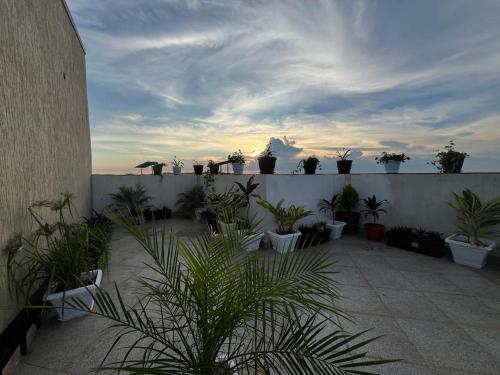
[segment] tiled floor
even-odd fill
[[[454,264],[449,258],[437,259],[377,244],[367,242],[361,238],[346,236],[340,240],[328,243],[328,250],[336,263],[334,267],[343,297],[340,303],[342,309],[354,318],[355,323],[343,322],[344,329],[355,332],[373,327],[372,335],[385,335],[370,345],[369,352],[372,358],[402,358],[401,362],[391,364],[375,369],[380,374],[462,375],[469,374],[500,374],[500,267],[488,266],[483,270],[477,271]],[[107,323],[93,317],[86,317],[79,320],[63,323],[51,320],[38,331],[30,354],[24,357],[15,375],[32,374],[83,374],[98,366],[113,338],[104,328]],[[130,238],[121,234],[114,240],[110,269],[104,283],[104,288],[114,281],[127,290],[130,297],[134,296],[133,277],[146,271],[141,263],[145,259],[143,253]],[[174,231],[183,236],[191,235],[198,229],[190,222],[170,221]]]

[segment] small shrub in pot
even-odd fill
[[[384,213],[388,212],[381,206],[389,201],[386,200],[378,201],[375,195],[374,196],[363,199],[363,203],[365,208],[362,212],[366,218],[368,217],[372,217],[373,221],[372,223],[365,223],[365,231],[367,239],[371,241],[382,241],[384,234],[385,226],[377,223],[380,213]]]
[[[177,159],[175,155],[174,158],[172,162],[173,170],[174,175],[180,175],[184,166],[184,165],[183,161]]]
[[[374,158],[377,160],[377,164],[383,164],[385,167],[386,173],[398,173],[400,168],[400,164],[405,162],[406,160],[410,160],[410,157],[403,153],[400,154],[383,152],[381,156]]]
[[[239,175],[243,174],[245,163],[246,161],[244,156],[241,150],[237,150],[239,151],[233,153],[233,154],[228,156],[228,161],[231,163],[233,171],[234,174]]]
[[[315,156],[311,156],[307,158],[300,160],[300,161],[297,166],[293,173],[300,172],[304,169],[304,174],[315,174],[317,169],[321,170],[321,164],[319,159]]]
[[[444,150],[438,150],[434,160],[430,163],[437,168],[440,173],[461,173],[461,172],[465,158],[470,155],[464,152],[460,152],[455,150],[455,144],[453,140],[451,140]]]
[[[350,174],[351,169],[352,165],[352,160],[348,159],[352,152],[352,150],[350,149],[343,148],[342,151],[336,151],[336,156],[340,159],[336,162],[339,175],[340,174]]]
[[[204,168],[203,164],[199,163],[198,161],[194,160],[193,163],[193,167],[195,175],[201,175],[203,174],[203,170]]]
[[[277,158],[274,155],[272,150],[271,149],[271,142],[269,142],[266,147],[264,151],[262,152],[258,158],[258,162],[261,175],[262,174],[274,174],[275,167]]]
[[[360,213],[354,210],[358,207],[359,196],[356,190],[352,185],[348,184],[349,185],[344,186],[343,191],[338,199],[339,209],[335,215],[336,220],[346,223],[344,230],[345,233],[357,233],[359,224]]]
[[[162,171],[163,167],[167,164],[163,163],[157,163],[156,161],[156,164],[152,165],[153,174],[156,175],[162,175]]]

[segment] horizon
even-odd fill
[[[186,163],[185,171],[190,173],[192,160],[222,160],[240,148],[248,157],[256,156],[271,139],[278,157],[277,172],[290,173],[302,158],[316,154],[321,160],[323,173],[336,172],[334,152],[345,147],[355,149],[352,173],[383,172],[373,159],[382,152],[404,152],[413,158],[402,165],[401,172],[435,172],[436,168],[428,164],[437,150],[455,140],[457,150],[469,153],[463,172],[500,172],[500,27],[496,18],[500,10],[500,2],[432,1],[398,3],[369,1],[288,1],[203,1],[159,0],[143,3],[127,0],[67,0],[86,49],[93,173],[138,173],[134,166],[148,160],[168,163],[175,155]],[[247,173],[256,167],[249,163]]]

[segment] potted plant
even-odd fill
[[[117,192],[110,194],[113,203],[111,205],[112,209],[120,213],[120,215],[124,217],[131,216],[136,218],[141,217],[145,209],[150,208],[148,203],[152,198],[147,193],[145,186],[138,184],[134,188],[123,185],[119,187]]]
[[[330,239],[331,229],[328,228],[326,222],[318,222],[311,225],[302,225],[297,229],[302,233],[298,240],[297,245],[300,248],[314,246],[325,243]]]
[[[294,224],[299,220],[312,214],[312,211],[306,211],[304,207],[292,205],[287,208],[283,208],[284,199],[281,199],[276,206],[265,200],[259,200],[257,203],[261,206],[269,211],[273,216],[278,226],[274,231],[266,231],[270,237],[273,249],[281,253],[286,253],[294,250],[299,236],[301,235],[301,232],[294,229]]]
[[[399,173],[400,165],[403,161],[403,164],[406,160],[410,160],[410,157],[401,152],[401,154],[393,153],[382,152],[381,156],[374,158],[377,160],[377,164],[383,164],[385,167],[386,173]]]
[[[262,152],[258,158],[258,162],[261,175],[262,174],[274,174],[275,167],[277,158],[273,156],[273,152],[271,149],[271,142],[269,142],[266,147],[264,151]]]
[[[459,224],[457,233],[450,236],[445,240],[450,246],[455,263],[464,265],[480,269],[485,265],[488,254],[496,247],[496,242],[484,237],[499,232],[494,230],[494,227],[500,224],[500,197],[494,198],[483,204],[475,193],[466,188],[461,195],[454,193],[454,200],[448,204],[455,210]]]
[[[326,225],[327,228],[330,229],[331,237],[333,239],[337,239],[341,238],[342,233],[343,229],[346,224],[346,222],[335,220],[336,209],[339,204],[339,194],[334,194],[330,200],[324,199],[319,200],[319,207],[320,211],[325,213],[326,215],[331,214],[331,219],[327,220]]]
[[[435,257],[440,257],[444,255],[444,241],[440,233],[414,228],[402,226],[394,226],[386,232],[387,241],[387,245]]]
[[[226,188],[223,193],[218,193],[214,191],[209,194],[208,197],[210,204],[214,209],[217,214],[217,223],[220,230],[225,234],[236,231],[238,220],[238,212],[244,205],[243,199],[240,195],[236,193],[234,186],[229,187],[231,188]]]
[[[302,171],[302,169],[304,170],[304,174],[308,174],[309,175],[317,173],[315,172],[318,167],[320,171],[321,170],[321,166],[320,161],[317,157],[313,156],[311,156],[306,159],[302,159],[298,164],[295,171],[293,173]]]
[[[352,160],[348,159],[352,152],[352,150],[350,149],[343,148],[342,151],[336,151],[336,156],[340,159],[336,162],[339,175],[340,174],[350,174],[351,169],[352,165]]]
[[[219,164],[215,163],[213,160],[209,160],[208,163],[208,170],[211,175],[217,175],[219,172]]]
[[[344,233],[357,233],[359,225],[360,213],[355,211],[358,205],[359,196],[356,190],[352,185],[349,184],[344,187],[340,196],[338,199],[339,200],[338,204],[340,209],[336,212],[335,217],[337,221],[344,222],[346,223],[343,229]]]
[[[437,168],[440,173],[461,173],[461,172],[465,158],[470,155],[464,152],[460,152],[455,150],[455,144],[453,140],[450,140],[449,145],[445,146],[445,150],[439,150],[435,156],[435,160],[430,163]]]
[[[245,185],[235,181],[236,186],[238,186],[241,195],[242,201],[242,206],[247,208],[246,212],[246,216],[244,220],[240,224],[240,229],[244,231],[245,242],[244,247],[246,251],[255,251],[259,249],[261,241],[264,235],[264,232],[258,231],[257,232],[256,227],[251,225],[251,221],[249,216],[249,212],[251,200],[251,198],[262,198],[257,194],[253,192],[259,187],[259,183],[253,183],[254,177],[256,176],[251,176],[247,181]]]
[[[163,163],[160,163],[156,162],[156,164],[152,165],[153,174],[156,175],[162,175],[162,168],[167,164]]]
[[[365,228],[366,238],[371,241],[382,241],[384,234],[385,226],[377,223],[377,221],[381,212],[386,213],[386,210],[382,206],[383,204],[388,202],[387,200],[377,201],[376,196],[372,195],[374,196],[363,199],[363,203],[365,208],[362,212],[365,216],[365,218],[371,216],[374,222],[365,224]]]
[[[157,208],[153,210],[153,214],[154,220],[159,220],[170,219],[172,215],[172,210],[169,208],[165,206],[161,207],[163,208]]]
[[[197,210],[201,209],[205,206],[206,202],[206,196],[205,191],[203,187],[197,185],[188,190],[187,192],[178,194],[178,199],[176,205],[178,208],[178,213],[183,217],[189,219],[194,217]]]
[[[176,156],[174,156],[174,158],[172,162],[173,170],[173,174],[176,175],[180,175],[182,171],[182,167],[184,167],[184,165],[183,161],[176,159]]]
[[[233,153],[233,154],[228,156],[228,160],[231,164],[232,166],[233,172],[235,175],[239,175],[243,174],[244,169],[245,165],[245,158],[241,150],[237,150],[239,151]]]
[[[195,175],[202,175],[203,173],[203,168],[204,168],[203,164],[199,163],[198,161],[194,160],[193,163],[193,167]]]

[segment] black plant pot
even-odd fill
[[[349,174],[351,170],[352,162],[352,160],[339,160],[335,163],[337,163],[337,167],[339,175],[340,174]]]
[[[209,167],[210,173],[210,174],[215,175],[217,175],[219,172],[219,166],[211,166]]]
[[[358,233],[359,229],[360,212],[357,212],[340,211],[336,213],[335,218],[337,221],[341,221],[346,222],[346,224],[343,230],[343,233]]]
[[[396,233],[389,231],[387,233],[387,245],[411,251],[435,257],[442,257],[444,254],[444,240],[439,238],[431,238],[414,235],[410,234]]]
[[[151,221],[153,218],[153,212],[149,208],[145,210],[144,210],[143,214],[144,218],[147,222]]]
[[[311,175],[316,173],[316,171],[317,167],[315,166],[304,166],[304,173],[307,175]]]
[[[152,166],[154,176],[155,175],[162,175],[162,171],[163,165],[159,164]]]
[[[330,240],[330,236],[331,230],[326,228],[323,232],[318,232],[315,228],[305,227],[300,227],[299,230],[302,234],[298,239],[297,244],[298,248],[314,246],[325,243]]]
[[[193,165],[193,167],[195,175],[201,175],[203,174],[203,170],[204,166],[202,165]]]
[[[442,169],[443,167],[442,172],[445,173],[449,173],[454,174],[461,173],[465,158],[465,156],[461,155],[442,163]]]
[[[269,157],[265,156],[267,157],[259,157],[258,160],[260,172],[262,174],[274,174],[275,167],[277,158],[275,157]]]

